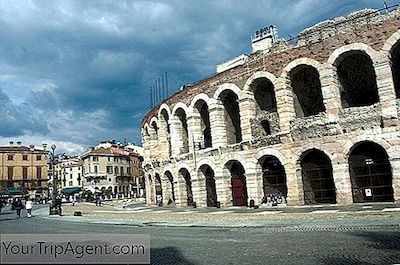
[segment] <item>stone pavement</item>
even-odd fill
[[[63,205],[63,216],[49,216],[46,208],[35,210],[34,214],[43,218],[60,219],[67,221],[90,223],[117,224],[140,226],[164,226],[187,227],[272,227],[277,228],[281,227],[287,229],[291,227],[302,228],[311,227],[315,228],[334,227],[338,225],[343,225],[347,227],[355,227],[368,226],[372,221],[375,225],[390,226],[400,226],[400,205],[392,204],[381,204],[338,206],[290,207],[270,207],[254,209],[240,207],[216,208],[185,208],[148,206],[142,203],[131,204],[125,209],[119,204],[96,206],[91,203],[82,203],[74,206],[70,205]],[[73,216],[75,211],[80,211],[83,216]]]

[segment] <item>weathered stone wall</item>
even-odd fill
[[[193,197],[199,207],[207,206],[207,191],[205,177],[200,171],[200,167],[206,165],[213,170],[218,200],[222,206],[232,205],[233,198],[230,168],[231,161],[238,161],[245,169],[245,184],[249,202],[252,198],[257,204],[261,203],[265,195],[263,189],[263,174],[267,169],[262,168],[260,160],[266,156],[272,156],[278,159],[284,168],[286,179],[288,204],[299,205],[304,204],[302,158],[311,150],[319,150],[329,157],[332,167],[332,172],[337,204],[352,204],[352,186],[349,165],[349,156],[354,147],[361,143],[372,142],[382,147],[387,154],[392,171],[393,195],[394,201],[400,200],[400,101],[396,97],[392,71],[399,70],[390,60],[393,50],[398,49],[400,40],[400,15],[397,10],[384,15],[366,10],[343,18],[321,23],[300,33],[298,41],[295,46],[287,46],[284,42],[275,47],[268,53],[258,52],[250,55],[246,64],[227,70],[178,92],[147,113],[143,120],[143,144],[145,151],[144,167],[146,176],[147,200],[150,204],[155,202],[155,175],[158,174],[162,180],[164,203],[171,199],[173,186],[176,204],[184,206],[186,202],[185,180],[179,172],[183,168],[189,172],[192,183]],[[347,107],[342,105],[341,97],[342,87],[337,68],[343,58],[354,52],[370,58],[374,73],[369,78],[375,82],[379,99],[377,103],[367,106]],[[291,72],[304,65],[311,67],[318,71],[324,111],[307,117],[296,117],[295,104],[299,104],[295,97],[291,76]],[[222,103],[226,90],[238,96],[239,116],[235,122],[241,126],[242,141],[235,143],[227,132],[229,125],[226,120],[226,107]],[[271,82],[274,88],[277,111],[271,112],[261,110],[254,97],[252,85],[262,79]],[[199,114],[194,106],[199,99],[206,102],[209,112],[212,143],[212,147],[202,149],[203,132],[199,122]],[[188,130],[188,149],[182,150],[178,127],[173,117],[178,109],[185,111]],[[168,113],[171,132],[166,131],[166,125],[161,116],[161,110]],[[261,124],[265,119],[270,123],[271,135],[267,134]],[[166,172],[171,172],[173,182],[167,177]],[[153,122],[158,122],[158,131],[154,129]]]

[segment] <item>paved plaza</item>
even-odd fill
[[[35,206],[33,218],[22,218],[17,220],[14,212],[7,208],[0,217],[1,233],[84,233],[151,234],[151,264],[355,264],[393,264],[400,263],[400,213],[395,205],[381,205],[337,208],[328,210],[324,208],[316,209],[312,208],[252,209],[235,208],[229,209],[192,209],[193,213],[187,214],[180,213],[190,209],[158,208],[147,209],[144,205],[130,205],[125,211],[118,205],[109,205],[98,207],[87,204],[81,204],[77,206],[64,206],[64,216],[47,216],[47,206]],[[77,210],[82,211],[83,217],[70,216]],[[157,216],[158,221],[154,221],[150,216]],[[272,214],[267,211],[281,211]],[[142,224],[146,218],[148,224]]]

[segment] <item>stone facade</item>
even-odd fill
[[[144,170],[148,205],[156,203],[156,195],[161,195],[165,204],[174,202],[179,206],[191,205],[194,201],[198,207],[215,206],[249,205],[252,199],[256,205],[276,197],[290,205],[326,203],[331,204],[350,204],[358,202],[398,202],[400,198],[400,73],[400,10],[395,10],[383,15],[373,10],[365,10],[348,16],[321,23],[300,33],[294,45],[278,39],[267,51],[258,51],[249,55],[245,63],[226,70],[177,92],[147,113],[142,122],[142,138],[144,150]]]

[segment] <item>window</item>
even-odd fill
[[[130,175],[131,174],[130,171],[131,173],[129,166],[127,169],[127,174]]]
[[[73,186],[73,181],[69,181],[69,186]]]
[[[94,173],[98,173],[98,166],[94,166]]]
[[[123,175],[124,174],[124,170],[122,166],[120,168],[120,174]]]
[[[115,168],[114,172],[115,170],[115,174],[118,174],[118,167],[115,167]]]
[[[41,167],[37,167],[37,179],[41,179],[42,177],[42,168]]]
[[[29,160],[28,159],[28,155],[23,155],[22,159],[25,161]]]
[[[26,180],[27,179],[28,171],[28,167],[23,167],[22,170],[23,179]]]
[[[92,157],[92,161],[98,161],[98,157],[97,156],[93,156],[95,157]]]
[[[36,160],[39,160],[37,161],[41,160],[42,160],[42,159],[41,155],[37,155],[36,158]]]
[[[8,159],[6,159],[10,161],[13,160],[13,155],[8,155]]]
[[[108,161],[110,162],[111,161],[111,157],[108,157]]]
[[[113,169],[112,166],[107,166],[107,172],[108,174],[112,174],[113,173]]]
[[[9,180],[13,179],[13,167],[8,167],[8,178]]]
[[[73,177],[72,173],[71,175],[70,173],[70,179],[74,178]]]

